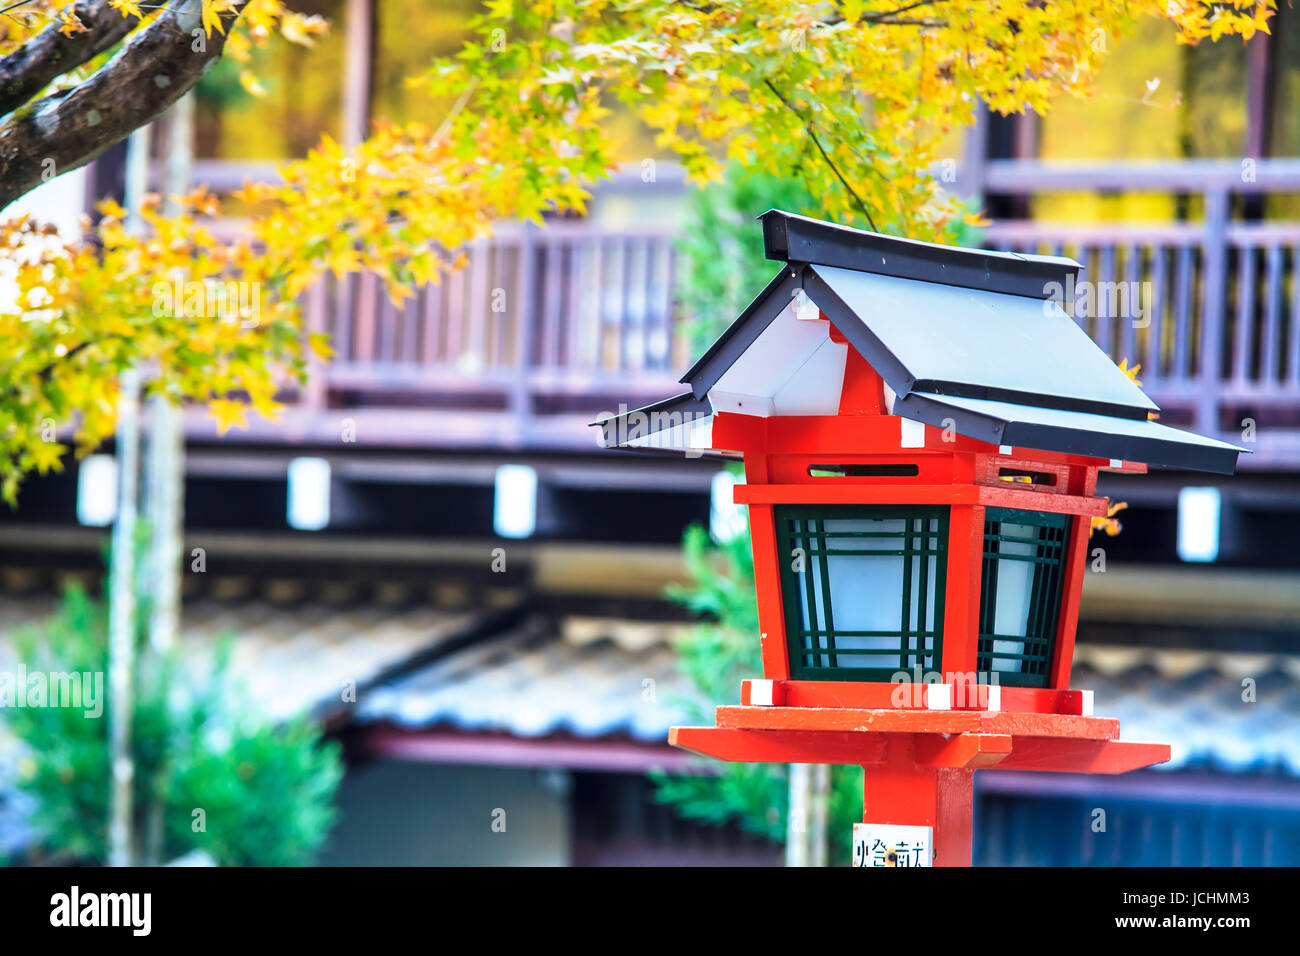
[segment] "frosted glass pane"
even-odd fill
[[[900,558],[879,556],[835,556],[828,559],[834,621],[836,631],[898,631],[900,627],[903,568]]]
[[[997,567],[997,591],[994,630],[997,635],[1022,636],[1027,634],[1028,615],[1034,575],[1034,566],[1032,562],[1016,560],[999,560]],[[1036,545],[1004,541],[998,543],[999,552],[1004,555],[1010,554],[1032,556],[1036,551]],[[1003,523],[1000,534],[1020,538],[1031,538],[1036,536],[1037,530],[1033,526]],[[998,648],[995,644],[995,650],[1016,650],[1016,647]]]
[[[1020,672],[1023,662],[1019,659],[1011,659],[995,656],[991,658],[991,669],[1000,672]],[[1023,642],[994,640],[993,645],[993,654],[1019,654],[1023,652],[1024,648]]]
[[[902,616],[903,561],[896,555],[833,555],[827,558],[837,649],[892,651],[897,654]],[[903,519],[832,519],[825,522],[825,531],[901,534],[906,528]],[[899,540],[891,537],[846,537],[827,540],[827,550],[891,550],[900,547]],[[837,660],[841,667],[865,667],[880,666],[881,660],[877,655],[842,655]],[[882,636],[846,635],[844,631],[883,631],[891,633]]]
[[[864,516],[790,520],[788,528],[793,545],[807,549],[804,571],[796,576],[799,592],[788,596],[804,630],[813,634],[799,641],[803,666],[851,668],[906,668],[935,648],[935,640],[902,632],[936,631],[943,625],[935,620],[944,566],[940,557],[900,554],[908,543],[914,549],[942,547],[938,534],[942,519],[930,517],[918,520],[898,517],[878,518]],[[905,577],[910,600],[905,606],[903,599]],[[829,630],[834,632],[833,651],[825,633]]]

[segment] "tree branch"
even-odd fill
[[[54,174],[61,175],[84,164],[167,110],[213,66],[223,51],[226,36],[214,29],[210,36],[203,36],[200,0],[176,0],[133,38],[106,64],[78,87],[53,93],[12,115],[0,130],[0,210]],[[219,15],[226,32],[242,12],[247,0],[238,0]]]
[[[900,14],[925,6],[941,5],[949,0],[916,0],[892,10],[862,13],[856,22],[861,24],[911,26],[927,26],[931,27],[947,25],[947,21],[928,19],[902,18]],[[830,26],[842,24],[846,19],[842,16],[832,16],[821,21],[822,25]]]
[[[823,159],[855,201],[872,231],[876,231],[876,226],[863,200],[847,181],[822,145],[811,121],[805,118],[775,86],[770,79],[765,79],[764,83],[785,107],[801,120]]]
[[[21,106],[59,76],[69,72],[119,42],[140,21],[123,15],[108,5],[107,0],[78,0],[71,9],[87,31],[68,36],[61,33],[59,20],[55,19],[18,49],[0,59],[0,115],[6,114]]]
[[[946,0],[917,0],[889,11],[879,11],[863,14],[862,20],[870,22],[877,22],[894,19],[900,14],[925,6],[943,3]]]

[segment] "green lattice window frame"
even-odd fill
[[[1049,687],[1063,591],[1066,551],[1070,537],[1070,516],[1053,513],[989,507],[985,514],[984,539],[977,667],[981,674],[997,672],[999,684],[1023,687]],[[1007,561],[1028,562],[1033,567],[1024,635],[996,633],[998,584],[1000,564]],[[1006,525],[1026,526],[1033,529],[1029,534],[1004,534]],[[1026,553],[1009,553],[1012,548]]]
[[[941,669],[949,514],[948,507],[910,506],[784,506],[774,508],[780,561],[790,670],[792,679],[888,682],[899,670],[911,672],[919,665],[924,673]],[[898,628],[891,630],[836,630],[828,561],[855,555],[879,557],[897,556],[902,566],[903,588],[898,597]],[[825,524],[842,520],[903,520],[900,531],[844,531]],[[899,646],[883,649],[853,647],[867,639],[880,645],[890,638],[896,638]],[[804,561],[796,560],[801,547]],[[846,547],[860,541],[864,547]]]

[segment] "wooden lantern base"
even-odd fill
[[[668,736],[671,744],[709,757],[746,762],[853,764],[864,766],[864,823],[933,827],[935,865],[970,866],[972,854],[973,771],[991,769],[1115,774],[1164,762],[1170,758],[1169,745],[1119,741],[1119,723],[1116,719],[1055,714],[763,706],[717,707],[715,727],[674,727]]]

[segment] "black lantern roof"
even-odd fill
[[[1060,301],[1073,291],[1080,264],[1065,257],[1023,255],[925,243],[857,230],[772,209],[761,216],[767,256],[785,263],[769,284],[681,379],[691,390],[654,408],[698,407],[751,350],[762,349],[765,334],[777,349],[774,323],[802,292],[881,376],[891,393],[891,413],[991,443],[1230,474],[1242,448],[1147,420],[1158,408],[1063,309]],[[616,418],[603,423],[608,441]],[[799,370],[792,353],[790,375]]]

